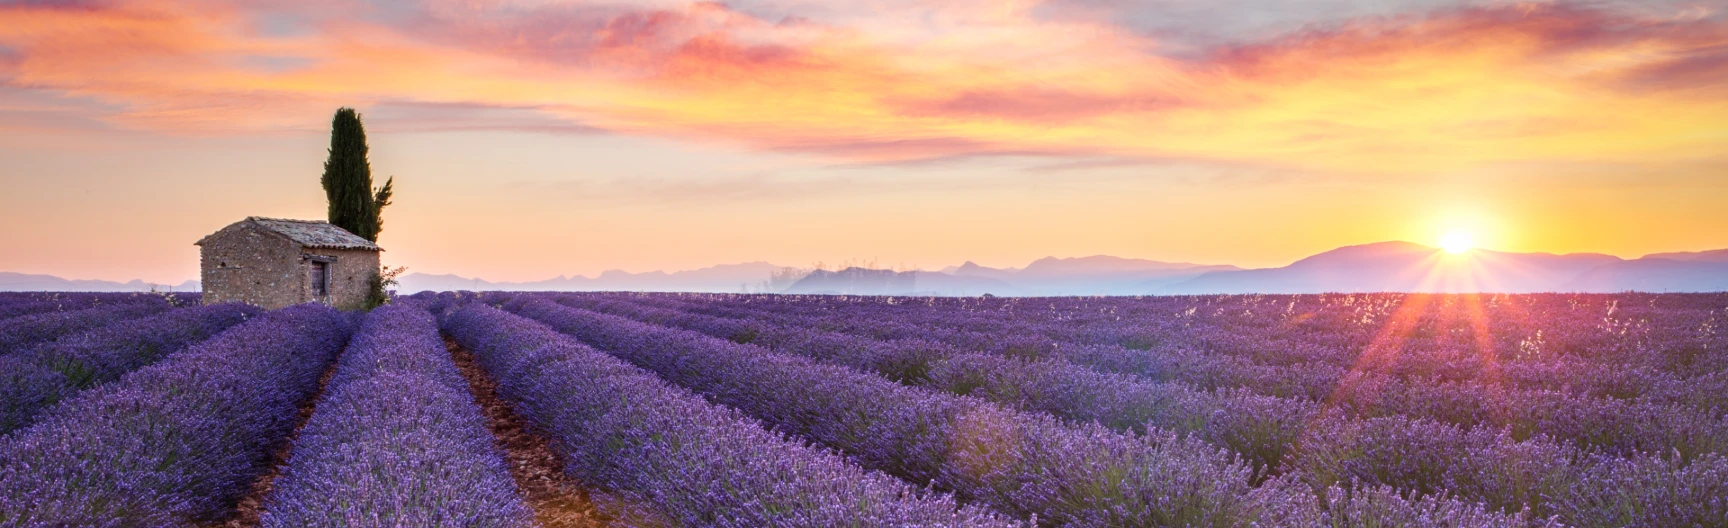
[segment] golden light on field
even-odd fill
[[[1725,128],[1728,118],[1728,13],[1692,0],[1569,2],[1028,2],[797,0],[782,2],[429,0],[405,3],[108,1],[0,3],[0,223],[53,225],[55,229],[0,229],[0,245],[43,250],[0,254],[1,271],[180,282],[198,263],[182,242],[249,215],[316,218],[325,213],[318,177],[334,108],[356,107],[367,121],[374,174],[395,177],[403,193],[385,237],[391,257],[417,269],[517,281],[621,269],[674,271],[755,260],[795,266],[867,256],[934,267],[963,262],[1013,268],[1047,256],[1100,255],[1258,267],[1279,267],[1332,248],[1394,239],[1441,247],[1459,268],[1492,259],[1487,251],[1638,255],[1719,247],[1728,230]],[[186,200],[168,216],[155,204]]]

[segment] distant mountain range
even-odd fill
[[[1647,256],[1640,259],[1615,262],[1589,270],[1572,281],[1568,286],[1581,291],[1696,291],[1728,291],[1728,249],[1705,252],[1680,254],[1666,254],[1662,257]]]
[[[1657,253],[1644,256],[1639,260],[1650,259],[1655,259],[1694,262],[1728,263],[1728,249],[1721,249],[1711,251],[1691,252]]]
[[[1242,269],[1231,265],[1204,265],[1188,263],[1177,263],[1099,255],[1090,257],[1068,258],[1047,257],[1035,261],[1024,268],[997,269],[980,266],[969,261],[949,272],[957,276],[986,277],[1002,281],[1019,290],[1009,295],[1090,295],[1145,291],[1185,281],[1212,272],[1233,271]]]
[[[1357,292],[1616,292],[1627,291],[1676,292],[1728,291],[1728,250],[1652,254],[1634,260],[1599,254],[1512,253],[1477,249],[1454,255],[1436,248],[1405,242],[1384,242],[1333,249],[1278,268],[1255,269],[1102,256],[1039,259],[1022,268],[992,268],[969,262],[935,271],[903,271],[851,268],[836,271],[816,270],[794,281],[781,282],[785,267],[763,262],[723,265],[687,271],[632,273],[613,269],[594,277],[574,276],[527,282],[492,282],[476,278],[416,273],[401,277],[399,292],[467,290],[546,291],[647,291],[812,293],[870,295],[1021,296],[1044,295],[1134,295]],[[136,280],[125,283],[0,272],[0,291],[145,291],[166,288]],[[172,286],[174,291],[197,290],[196,280]]]
[[[61,292],[84,291],[115,292],[182,291],[199,291],[199,281],[189,280],[177,285],[155,284],[137,280],[122,282],[99,280],[82,280],[66,279],[50,275],[0,272],[0,291],[42,291]]]
[[[408,294],[425,291],[631,291],[736,293],[742,291],[757,291],[773,272],[783,267],[763,262],[751,262],[739,264],[721,265],[698,269],[668,273],[661,271],[634,273],[617,270],[608,270],[592,278],[581,276],[567,277],[562,275],[555,278],[529,282],[491,282],[483,279],[446,275],[411,273],[400,278],[398,292]]]
[[[983,276],[950,274],[941,272],[880,270],[854,267],[838,271],[816,270],[780,293],[803,294],[975,296],[984,294],[1005,295],[1027,295],[1027,291],[999,279]]]
[[[1601,254],[1510,253],[1477,249],[1454,256],[1438,249],[1406,242],[1385,242],[1339,248],[1278,268],[1214,272],[1147,292],[1168,294],[1365,292],[1379,291],[1460,293],[1471,292],[1529,293],[1558,291],[1605,292],[1644,289],[1655,291],[1711,291],[1728,289],[1728,264],[1674,260],[1673,256],[1632,260]],[[1671,274],[1684,270],[1684,276]],[[1636,288],[1621,287],[1635,284]]]
[[[855,269],[811,274],[785,293],[978,295],[1141,295],[1356,292],[1424,292],[1443,293],[1618,292],[1622,291],[1681,292],[1728,291],[1728,250],[1687,253],[1663,253],[1630,260],[1599,254],[1510,253],[1478,249],[1454,255],[1436,248],[1405,242],[1387,242],[1337,248],[1278,268],[1254,269],[1141,260],[1102,256],[1066,259],[1044,258],[1024,268],[995,269],[969,262],[934,273]]]

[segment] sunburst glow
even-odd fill
[[[1444,235],[1440,241],[1441,248],[1448,253],[1453,254],[1460,254],[1468,251],[1474,247],[1474,238],[1470,233],[1461,231],[1453,231]]]

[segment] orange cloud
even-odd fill
[[[901,114],[915,117],[944,116],[974,119],[1005,119],[1034,122],[1063,123],[1109,115],[1153,112],[1179,108],[1185,103],[1176,94],[1160,95],[1103,95],[1040,87],[1008,89],[968,91],[933,101],[913,101],[905,104],[898,110]]]
[[[321,127],[329,107],[394,102],[528,108],[583,130],[678,137],[872,162],[1002,153],[1204,160],[1362,173],[1448,171],[1509,162],[1618,162],[1721,159],[1721,122],[1728,122],[1728,98],[1721,97],[1728,66],[1728,21],[1712,13],[1675,13],[1665,18],[1551,4],[1465,9],[1358,20],[1187,57],[1162,57],[1157,39],[1103,22],[1039,18],[1030,4],[949,5],[921,19],[844,20],[774,19],[710,3],[644,10],[582,5],[437,4],[411,13],[374,13],[346,4],[342,20],[302,13],[309,31],[281,36],[255,30],[259,15],[243,8],[164,2],[123,2],[69,7],[0,6],[0,39],[9,85],[49,89],[123,106],[110,120],[128,126],[187,132]]]

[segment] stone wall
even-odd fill
[[[303,253],[335,259],[329,263],[328,274],[329,297],[321,301],[338,308],[350,309],[362,307],[368,293],[370,279],[380,271],[380,257],[378,252],[374,251],[354,249],[306,249]],[[309,269],[305,276],[304,290],[310,299],[311,286],[309,268],[311,260],[301,264]]]
[[[356,308],[364,303],[370,277],[380,269],[378,252],[362,250],[306,249],[282,235],[240,223],[228,227],[206,239],[201,250],[201,270],[203,297],[205,304],[234,301],[247,302],[270,310],[317,300],[341,308]],[[309,257],[329,258],[329,296],[323,299],[314,299],[310,271],[314,259]]]

